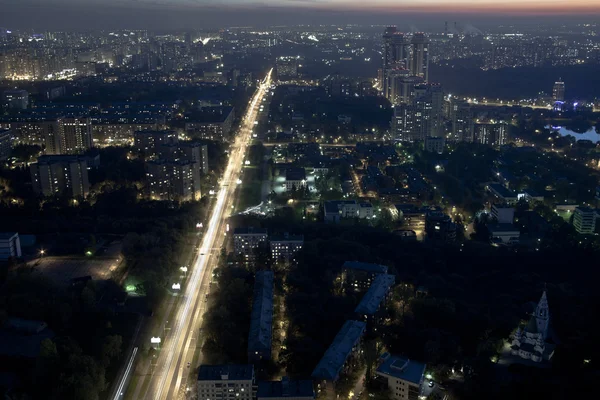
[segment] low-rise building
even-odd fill
[[[359,213],[358,217],[361,219],[370,219],[374,218],[375,214],[374,212],[374,208],[371,203],[366,202],[362,202],[358,204],[359,208]]]
[[[393,356],[388,353],[383,353],[379,360],[379,365],[375,373],[378,378],[386,383],[393,400],[418,400],[421,392],[424,379],[424,374],[426,366],[424,363],[418,362],[405,357]]]
[[[298,190],[307,186],[306,172],[305,169],[300,167],[287,168],[286,172],[285,183],[285,187],[286,191]]]
[[[250,328],[248,342],[248,362],[256,363],[262,360],[267,360],[271,359],[272,328],[273,312],[273,279],[274,275],[272,271],[258,271],[255,275],[255,280],[252,311]]]
[[[246,263],[254,259],[254,252],[260,245],[265,244],[266,246],[268,239],[268,233],[266,229],[254,228],[250,227],[248,228],[236,228],[233,235],[234,249],[234,254],[239,255],[244,256]]]
[[[255,380],[254,369],[252,365],[201,365],[199,369],[197,387],[198,393],[197,400],[253,400],[255,392]]]
[[[304,244],[304,235],[290,235],[288,232],[280,236],[272,236],[270,239],[270,245],[272,260],[276,262],[288,262],[295,261],[295,256],[298,251],[301,250]]]
[[[505,245],[514,244],[518,244],[520,239],[520,231],[511,223],[499,223],[497,224],[490,224],[487,226],[490,236],[492,243]]]
[[[351,288],[357,291],[365,290],[369,288],[374,279],[381,274],[387,274],[388,270],[388,267],[383,265],[353,261],[346,261],[342,267],[342,274],[341,278],[342,282],[347,288]]]
[[[19,234],[15,232],[2,232],[0,235],[0,261],[5,261],[11,259],[16,259],[22,256]]]
[[[440,211],[435,210],[431,210],[426,213],[425,228],[428,240],[438,240],[450,242],[456,240],[457,228],[456,224],[451,219],[448,215]]]
[[[573,216],[573,225],[579,234],[591,234],[595,233],[596,226],[596,222],[598,215],[595,209],[587,207],[582,206],[575,209]]]
[[[329,391],[339,378],[341,374],[346,372],[352,367],[355,360],[354,356],[360,352],[361,340],[366,328],[366,323],[360,321],[348,320],[342,327],[320,361],[315,368],[312,374],[312,378],[319,382],[321,387],[326,386]]]
[[[312,381],[310,380],[291,380],[287,377],[282,377],[280,381],[262,381],[258,382],[258,387],[256,395],[257,400],[311,400],[315,398],[315,394]]]
[[[38,158],[37,163],[30,164],[30,170],[33,190],[37,194],[45,196],[61,195],[65,194],[72,197],[85,197],[89,194],[88,165],[89,157],[78,155],[46,155]]]
[[[518,202],[518,197],[516,193],[506,188],[498,183],[489,183],[486,188],[497,200],[497,202],[502,203],[512,204]]]
[[[385,313],[380,312],[385,304],[387,299],[389,298],[390,290],[395,281],[395,276],[388,274],[378,274],[373,280],[369,288],[354,311],[358,318],[364,319],[368,323],[379,323],[379,317]]]
[[[359,212],[358,203],[354,200],[333,200],[331,201],[324,201],[324,218],[325,222],[332,222],[337,223],[343,218],[359,218]]]
[[[498,204],[493,204],[491,210],[491,215],[498,223],[503,224],[512,224],[514,220],[514,215],[515,211],[514,207],[508,205]]]

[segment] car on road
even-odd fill
[[[431,388],[435,387],[433,386],[435,385],[433,380],[430,380],[428,386]]]

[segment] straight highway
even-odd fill
[[[261,103],[271,84],[272,69],[261,83],[250,102],[234,142],[230,148],[227,166],[220,182],[220,187],[200,247],[192,265],[189,278],[182,290],[183,299],[179,303],[169,334],[163,340],[156,364],[151,375],[145,378],[151,380],[140,393],[136,391],[135,398],[152,400],[185,399],[196,387],[195,382],[187,383],[191,371],[197,366],[191,364],[196,348],[200,346],[200,328],[207,304],[205,300],[209,292],[212,273],[218,262],[219,250],[223,245],[226,235],[226,224],[233,207],[235,194],[244,164],[248,146],[252,139],[252,133]]]

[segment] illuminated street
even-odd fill
[[[271,79],[270,71],[252,99],[234,143],[231,147],[229,160],[221,182],[221,186],[206,230],[187,283],[183,288],[183,298],[176,313],[176,318],[170,326],[170,331],[163,340],[164,345],[161,349],[150,383],[144,393],[140,393],[136,398],[157,399],[166,399],[185,398],[188,387],[195,388],[195,382],[187,384],[188,375],[196,366],[190,366],[198,340],[198,335],[206,305],[205,298],[208,293],[212,272],[217,264],[219,251],[225,239],[226,221],[232,209],[236,188],[246,153],[247,147],[251,140],[252,130],[258,111],[258,106],[270,85]]]

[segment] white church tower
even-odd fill
[[[544,291],[538,304],[535,311],[535,315],[537,328],[538,332],[542,335],[543,340],[547,339],[550,316],[549,308],[546,293],[546,291]]]

